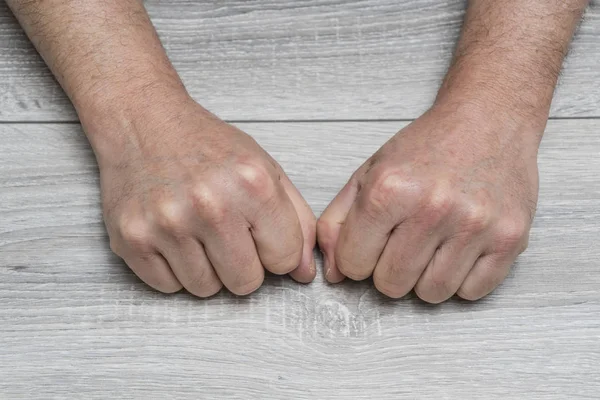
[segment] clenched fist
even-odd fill
[[[527,246],[529,232],[536,205],[538,192],[537,151],[539,134],[534,134],[514,121],[496,121],[493,116],[471,111],[466,113],[440,107],[435,107],[397,134],[356,171],[347,184],[323,213],[317,224],[318,240],[325,257],[325,275],[330,282],[338,282],[345,277],[360,281],[372,275],[376,289],[393,298],[402,297],[413,289],[419,297],[428,302],[439,303],[456,294],[466,299],[475,300],[487,295],[505,278],[513,261]]]
[[[263,281],[265,269],[276,274],[289,274],[298,281],[309,282],[315,277],[315,266],[312,252],[315,242],[315,218],[309,207],[278,164],[247,134],[215,117],[190,99],[156,107],[120,124],[117,132],[118,144],[94,146],[99,160],[104,217],[112,248],[145,283],[162,292],[175,292],[183,287],[194,295],[206,297],[217,293],[223,285],[235,294],[244,295],[255,291]]]

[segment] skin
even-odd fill
[[[248,135],[217,118],[191,99],[168,60],[140,0],[6,0],[73,103],[99,162],[104,216],[112,248],[144,282],[163,292],[175,292],[183,288],[200,297],[212,296],[224,285],[235,294],[245,295],[259,288],[266,270],[309,283],[316,274],[312,253],[316,229],[325,260],[325,278],[334,284],[348,277],[359,281],[372,275],[377,289],[390,297],[401,297],[413,289],[424,301],[439,303],[455,294],[472,301],[487,295],[503,280],[517,255],[525,249],[538,194],[537,152],[547,119],[552,95],[567,47],[587,2],[583,0],[470,0],[455,58],[431,109],[396,135],[358,169],[316,223],[313,213],[277,163]]]
[[[471,0],[454,59],[433,106],[423,115],[393,137],[357,170],[346,185],[323,213],[318,222],[318,242],[325,256],[325,276],[332,283],[345,279],[362,280],[372,275],[376,289],[391,297],[399,298],[414,290],[421,299],[431,303],[441,303],[456,294],[467,300],[477,300],[488,294],[503,281],[516,257],[526,249],[538,195],[537,153],[548,116],[553,93],[567,47],[588,1],[530,0]]]
[[[140,1],[104,0],[49,0],[39,1],[9,0],[8,4],[74,104],[99,163],[104,218],[112,248],[145,283],[162,292],[176,292],[183,287],[193,294],[202,297],[214,295],[224,286],[235,294],[244,295],[254,291],[262,284],[266,270],[276,274],[289,274],[299,282],[311,282],[316,273],[313,251],[316,239],[316,219],[312,211],[276,161],[271,157],[247,134],[217,118],[191,99],[169,61]]]

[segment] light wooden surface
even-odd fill
[[[256,294],[240,299],[225,293],[204,301],[182,293],[167,297],[146,288],[109,249],[100,211],[97,169],[93,155],[77,123],[68,102],[1,3],[0,8],[0,399],[99,398],[234,399],[600,399],[600,121],[593,118],[600,115],[600,16],[593,7],[582,27],[564,75],[540,154],[541,192],[530,247],[519,259],[509,278],[494,294],[475,304],[454,300],[439,306],[425,305],[413,296],[394,302],[376,293],[370,282],[327,285],[320,275],[312,285],[299,285],[287,278],[271,277]],[[356,167],[407,122],[355,120],[416,117],[432,97],[449,55],[464,7],[463,1],[308,1],[235,0],[206,2],[153,0],[146,2],[174,60],[195,97],[229,120],[272,120],[268,122],[237,123],[277,158],[319,215]]]
[[[216,1],[178,0],[146,0],[146,5],[168,52],[192,95],[209,109],[228,120],[253,120],[360,119],[364,120],[416,118],[430,105],[451,55],[464,12],[464,0],[238,0]],[[0,7],[0,100],[0,120],[52,121],[76,119],[66,97],[48,72],[2,1]],[[595,0],[573,45],[552,111],[554,117],[600,117],[600,70],[599,66],[600,8]]]
[[[304,286],[283,278],[271,278],[257,294],[240,299],[224,293],[203,302],[185,294],[164,296],[146,289],[109,250],[101,219],[95,162],[78,124],[0,124],[0,213],[3,217],[0,236],[0,393],[5,397],[51,398],[79,394],[101,398],[119,396],[169,398],[331,398],[521,398],[542,399],[597,398],[600,391],[600,276],[598,240],[600,236],[600,121],[551,121],[541,153],[541,199],[530,246],[505,284],[489,298],[474,304],[454,300],[438,307],[425,305],[413,298],[393,302],[377,294],[369,283],[346,283],[336,286],[326,285],[320,275],[312,285]],[[355,167],[403,124],[381,121],[377,123],[251,123],[238,125],[256,137],[285,167],[317,213],[321,212]]]

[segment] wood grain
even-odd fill
[[[431,307],[412,297],[393,302],[376,293],[369,282],[326,285],[320,275],[312,285],[299,285],[286,278],[270,277],[263,288],[247,298],[236,298],[224,292],[204,302],[182,293],[168,297],[145,288],[109,250],[100,212],[97,168],[92,154],[78,124],[0,124],[0,391],[1,399],[97,398],[316,399],[446,399],[597,399],[600,392],[600,235],[600,121],[551,121],[540,153],[541,195],[530,246],[501,288],[485,300],[472,304],[457,300]],[[318,215],[343,184],[353,170],[403,124],[390,122],[368,123],[239,123],[282,163]]]
[[[460,27],[466,1],[462,0],[350,0],[286,0],[282,1],[258,0],[199,1],[191,0],[149,0],[145,2],[169,55],[191,93],[198,101],[223,118],[230,120],[304,120],[327,119],[348,120],[405,119],[415,118],[429,107],[449,61]],[[67,98],[54,80],[2,1],[0,10],[0,121],[75,121],[76,116]],[[552,117],[583,117],[600,116],[600,71],[596,62],[600,56],[600,12],[594,1],[573,45],[551,112]]]

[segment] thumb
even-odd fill
[[[316,266],[313,252],[316,242],[316,218],[312,210],[300,193],[286,175],[282,173],[281,179],[284,189],[296,210],[297,215],[300,223],[303,236],[303,248],[301,260],[299,266],[289,274],[293,279],[301,283],[308,283],[314,280],[316,273]]]
[[[320,248],[324,256],[324,270],[326,280],[331,283],[337,283],[342,281],[345,277],[339,270],[335,263],[335,251],[341,228],[345,221],[347,215],[354,202],[358,192],[358,181],[353,177],[349,181],[328,206],[321,215],[317,224],[317,235]]]

